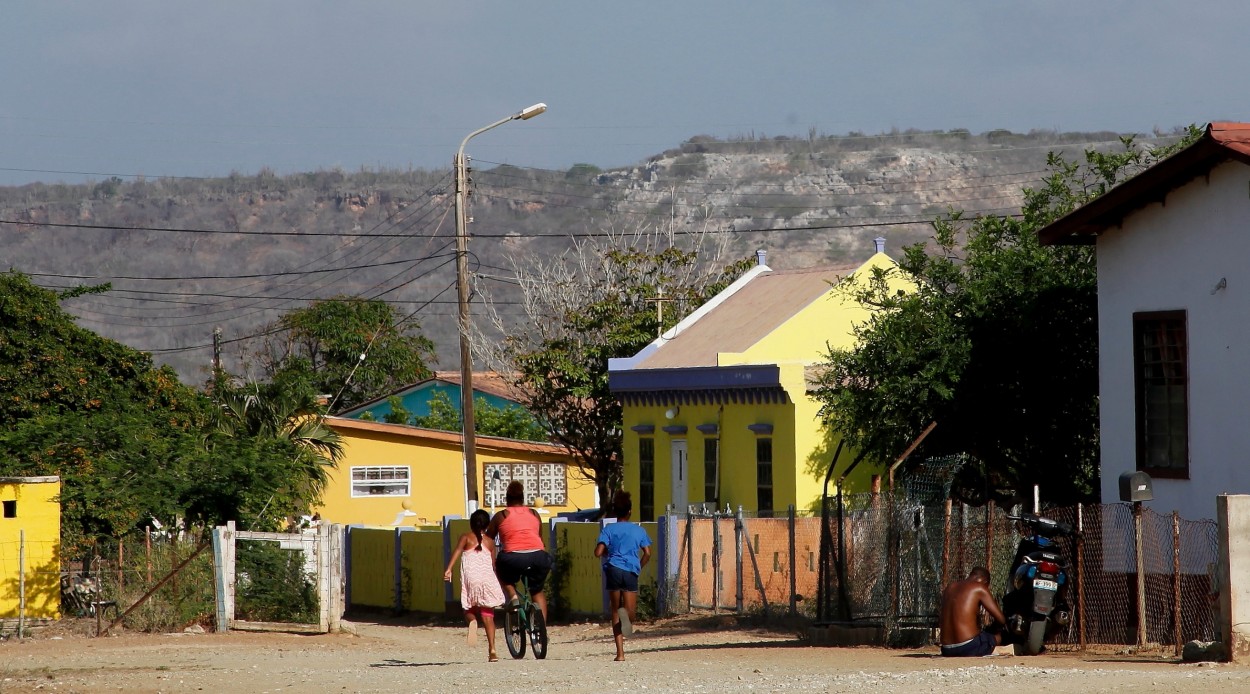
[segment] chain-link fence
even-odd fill
[[[968,574],[974,566],[985,566],[991,573],[991,592],[1000,597],[1006,592],[1015,549],[1021,538],[1016,523],[1007,516],[1019,514],[1020,508],[1005,510],[991,504],[976,508],[958,503],[925,504],[900,492],[831,499],[823,523],[820,588],[816,614],[818,622],[870,623],[886,627],[888,639],[909,626],[936,627],[941,587]],[[1127,504],[1098,504],[1045,509],[1042,514],[1080,530],[1075,536],[1059,538],[1054,549],[1066,563],[1073,582],[1067,593],[1075,614],[1067,632],[1056,635],[1056,650],[1083,648],[1094,643],[1179,648],[1188,640],[1214,640],[1214,577],[1218,548],[1215,522],[1181,520],[1176,514],[1161,514]]]
[[[991,592],[1002,599],[1022,530],[1011,518],[1024,508],[1001,509],[993,503],[975,507],[950,500],[950,484],[967,459],[959,456],[922,462],[892,491],[827,498],[818,518],[793,512],[778,518],[753,518],[742,513],[674,518],[677,537],[677,564],[667,609],[678,611],[694,609],[760,611],[769,616],[802,614],[820,624],[880,627],[889,643],[915,642],[915,634],[936,628],[942,587],[965,577],[973,567],[984,566],[991,574]],[[1127,504],[1096,504],[1043,509],[1041,514],[1079,530],[1072,536],[1059,538],[1053,548],[1066,565],[1070,583],[1066,592],[1074,616],[1066,631],[1054,636],[1053,650],[1077,650],[1096,644],[1179,649],[1187,640],[1214,640],[1214,574],[1217,563],[1217,525],[1212,521],[1191,521]]]

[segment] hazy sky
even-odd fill
[[[474,139],[466,150],[478,160],[559,169],[584,161],[605,168],[635,163],[700,133],[717,136],[837,134],[919,128],[1108,130],[1140,132],[1214,120],[1250,120],[1250,3],[1245,0],[873,0],[776,0],[493,1],[150,0],[4,1],[0,6],[0,184],[84,179],[84,175],[209,176],[271,168],[280,174],[337,167],[446,168],[466,134],[540,100],[551,109],[533,121],[510,123]]]

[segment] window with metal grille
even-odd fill
[[[522,482],[525,494],[525,504],[532,505],[535,497],[542,497],[546,506],[568,506],[567,493],[567,465],[560,463],[523,463],[489,462],[483,465],[485,500],[487,506],[506,506],[505,496],[507,487],[514,480]]]
[[[706,438],[704,442],[704,500],[718,506],[717,485],[719,476],[718,439],[714,438]]]
[[[1188,440],[1188,367],[1186,311],[1134,313],[1135,401],[1137,468],[1154,476],[1187,479],[1189,475]]]
[[[771,517],[773,512],[773,454],[772,439],[762,437],[756,439],[757,490],[757,516],[762,517]]]
[[[406,466],[360,466],[350,468],[351,480],[351,497],[380,496],[410,496],[410,468]]]
[[[650,438],[639,438],[639,461],[640,481],[638,510],[639,514],[639,520],[643,522],[651,522],[655,520],[655,465],[654,440]]]

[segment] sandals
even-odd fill
[[[488,662],[498,662],[498,657],[496,651],[489,651]]]
[[[618,616],[621,634],[626,637],[632,636],[633,631],[633,627],[630,621],[628,610],[624,607],[618,608]]]

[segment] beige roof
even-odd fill
[[[640,369],[717,366],[717,353],[735,353],[744,352],[827,292],[832,284],[849,275],[862,264],[797,270],[771,271],[760,274],[709,312],[648,356],[634,367]]]

